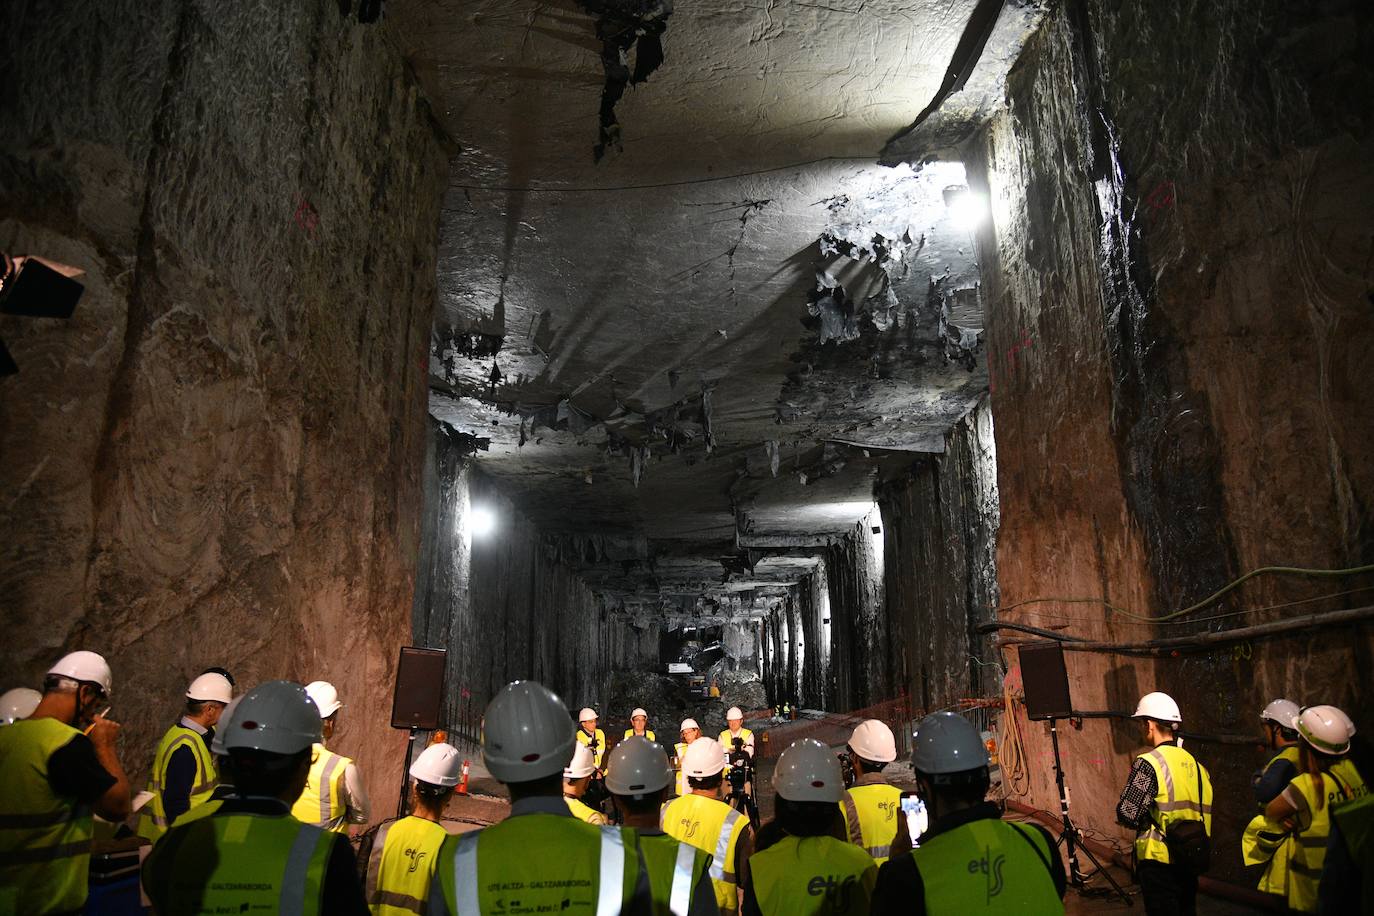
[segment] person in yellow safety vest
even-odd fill
[[[321,738],[319,711],[301,685],[288,681],[269,681],[247,692],[236,709],[223,745],[233,762],[236,788],[213,813],[199,817],[201,809],[171,828],[153,848],[144,864],[141,882],[158,916],[179,916],[203,913],[248,913],[267,912],[361,916],[367,911],[348,838],[290,817],[291,804],[304,788],[311,767],[312,748]]]
[[[1247,828],[1242,844],[1243,857],[1246,864],[1263,862],[1265,866],[1257,886],[1259,891],[1281,897],[1287,896],[1288,867],[1293,841],[1281,825],[1265,818],[1262,813],[1266,805],[1281,793],[1298,774],[1300,752],[1298,735],[1291,727],[1292,720],[1301,711],[1295,702],[1280,698],[1272,701],[1261,711],[1260,719],[1265,735],[1265,744],[1270,756],[1264,767],[1254,773],[1252,783],[1255,798],[1261,813]],[[1252,853],[1246,843],[1252,843],[1257,852]]]
[[[654,731],[648,728],[648,715],[645,709],[636,707],[631,714],[631,728],[624,730],[623,739],[637,736],[645,737],[652,742],[657,741]]]
[[[42,694],[32,688],[20,687],[6,691],[0,698],[0,726],[6,726],[30,716],[41,702]]]
[[[1145,738],[1152,750],[1137,756],[1117,807],[1117,822],[1137,831],[1135,843],[1136,875],[1148,913],[1193,914],[1196,908],[1197,876],[1171,859],[1166,837],[1170,823],[1183,820],[1201,820],[1209,837],[1211,832],[1212,788],[1208,772],[1189,752],[1183,749],[1176,733],[1183,724],[1177,703],[1165,693],[1153,692],[1142,697],[1132,718],[1141,719]]]
[[[728,762],[729,754],[735,751],[742,751],[748,754],[751,760],[754,758],[755,748],[754,734],[751,730],[743,727],[744,715],[741,709],[737,706],[732,706],[726,712],[727,729],[720,732],[717,740],[725,750],[727,761],[724,771],[727,778],[731,769]],[[737,740],[740,746],[734,745]]]
[[[978,731],[966,718],[947,711],[922,718],[913,736],[912,762],[920,799],[925,802],[929,825],[915,840],[916,848],[899,853],[880,868],[871,911],[876,916],[903,914],[979,913],[1062,914],[1066,877],[1053,836],[1037,824],[1002,821],[998,805],[985,800],[989,785],[989,755]]]
[[[129,784],[115,751],[119,725],[101,712],[112,691],[110,666],[96,653],[78,650],[63,657],[46,673],[40,702],[28,717],[0,729],[0,913],[42,914],[81,911],[87,899],[90,848],[94,831],[93,812],[110,821],[123,821],[131,811]]]
[[[564,769],[563,795],[568,808],[575,817],[587,823],[600,826],[608,823],[607,818],[600,812],[586,805],[581,799],[585,796],[595,770],[592,751],[586,746],[579,743],[574,747],[571,760]]]
[[[580,727],[577,731],[576,738],[578,742],[592,751],[594,762],[594,767],[599,775],[602,770],[602,765],[604,754],[606,750],[606,739],[604,731],[597,727],[598,716],[594,709],[587,707],[580,710],[579,717]]]
[[[209,800],[219,779],[210,746],[223,711],[232,699],[232,685],[226,677],[217,673],[204,673],[194,679],[185,692],[185,710],[179,721],[165,732],[155,752],[146,790],[151,797],[141,809],[138,824],[138,835],[152,841],[159,839],[176,819],[191,809]]]
[[[242,697],[242,694],[232,699],[222,712],[210,746],[210,752],[214,759],[218,777],[218,781],[209,799],[203,803],[192,808],[174,820],[172,826],[176,826],[197,819],[211,815],[220,808],[224,800],[235,793],[232,762],[224,745],[224,733],[232,726],[234,713]]]
[[[721,800],[724,751],[719,742],[708,738],[698,738],[687,747],[681,762],[690,793],[668,803],[661,812],[660,823],[665,833],[712,855],[711,875],[718,905],[722,914],[735,913],[739,908],[738,885],[747,869],[748,858],[753,852],[753,832],[748,817]]]
[[[749,859],[747,876],[742,885],[742,916],[867,916],[879,868],[867,852],[831,835],[838,829],[844,788],[842,768],[832,749],[811,737],[794,743],[780,754],[773,775],[776,819],[784,836],[767,848],[754,853]]]
[[[682,721],[680,728],[681,741],[674,745],[674,755],[672,759],[672,764],[676,774],[675,782],[676,794],[681,797],[689,794],[690,790],[687,784],[687,779],[682,768],[682,761],[689,746],[701,737],[701,729],[695,719],[687,718]]]
[[[365,896],[373,916],[398,916],[424,913],[440,848],[449,834],[441,823],[444,809],[453,794],[461,776],[463,761],[457,749],[446,743],[436,743],[426,748],[408,770],[413,782],[410,798],[412,814],[401,819],[387,822],[380,827],[372,841],[365,884]]]
[[[1358,799],[1333,808],[1331,830],[1319,888],[1318,912],[1334,914],[1345,913],[1367,913],[1374,909],[1374,795],[1366,795]]]
[[[305,788],[293,806],[292,813],[300,822],[313,824],[334,832],[346,833],[351,825],[365,824],[369,821],[370,807],[363,780],[354,761],[326,748],[337,728],[338,712],[343,706],[335,687],[327,681],[315,681],[305,686],[308,695],[317,705],[322,722],[322,738],[313,750],[310,774]]]
[[[664,748],[642,736],[633,736],[618,744],[608,755],[606,785],[622,824],[635,836],[642,880],[647,882],[653,916],[717,916],[718,912],[714,889],[709,872],[712,858],[705,852],[665,834],[659,826],[659,813],[668,796],[674,776]]]
[[[640,873],[633,851],[633,838],[617,827],[596,827],[574,818],[561,795],[562,772],[577,743],[566,706],[554,692],[534,681],[516,681],[501,689],[486,708],[482,736],[483,761],[492,776],[507,786],[511,800],[510,816],[495,825],[446,839],[440,850],[427,904],[429,916],[472,916],[510,911],[518,905],[520,912],[567,912],[592,916],[646,912],[649,901],[635,897]]]
[[[1332,767],[1349,749],[1349,735],[1344,722],[1334,714],[1330,705],[1305,708],[1292,722],[1303,742],[1298,775],[1282,793],[1266,806],[1265,815],[1291,829],[1293,845],[1289,862],[1286,902],[1289,908],[1301,912],[1317,912],[1319,885],[1329,836],[1332,809],[1348,799],[1342,786],[1331,774]]]
[[[846,835],[851,843],[864,849],[879,866],[888,860],[892,843],[898,831],[901,790],[889,784],[881,772],[888,764],[894,762],[897,756],[895,738],[890,728],[880,720],[870,719],[858,724],[847,743],[847,752],[853,772],[853,783],[844,794],[840,804]]]

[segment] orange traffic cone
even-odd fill
[[[464,795],[468,795],[470,768],[470,760],[464,760],[462,767],[460,780],[456,788],[457,794]]]

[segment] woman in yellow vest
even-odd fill
[[[334,686],[326,681],[315,681],[305,686],[306,692],[317,705],[322,723],[322,739],[312,750],[312,762],[306,786],[292,808],[292,813],[298,820],[338,833],[346,833],[351,825],[367,824],[369,818],[370,806],[362,779],[353,760],[328,749],[326,745],[336,731],[338,713],[343,705]]]
[[[382,825],[374,838],[367,871],[365,894],[372,916],[398,916],[424,913],[439,851],[449,832],[439,822],[461,776],[462,760],[457,749],[445,742],[428,746],[410,768],[409,772],[414,781],[411,795],[412,815]]]
[[[676,793],[679,797],[690,794],[690,789],[687,784],[687,779],[682,767],[682,762],[689,746],[701,737],[701,729],[695,719],[687,718],[682,721],[680,728],[681,741],[674,745],[674,755],[672,759],[672,764],[676,775],[675,779]]]
[[[590,807],[582,801],[589,787],[591,778],[595,771],[593,754],[588,747],[579,743],[575,745],[572,757],[563,772],[564,781],[563,788],[564,799],[573,815],[584,822],[600,826],[608,823],[607,818],[599,811]]]
[[[776,819],[784,835],[777,842],[749,857],[749,866],[742,892],[742,915],[748,916],[867,916],[877,876],[877,866],[865,850],[832,837],[841,817],[839,806],[844,794],[842,769],[833,751],[815,739],[806,738],[794,743],[780,754],[773,776]]]
[[[895,737],[886,723],[870,718],[856,727],[847,745],[854,780],[840,803],[846,834],[851,843],[864,849],[879,866],[887,861],[898,830],[901,790],[889,784],[882,774],[882,770],[896,759]]]
[[[147,790],[151,797],[139,812],[138,835],[153,841],[159,839],[180,816],[209,800],[218,782],[218,774],[210,746],[223,712],[232,700],[232,686],[227,676],[208,671],[193,679],[185,694],[185,713],[163,736],[155,753]]]
[[[1303,741],[1300,760],[1300,773],[1280,795],[1268,804],[1265,814],[1291,829],[1293,846],[1289,862],[1286,900],[1289,908],[1302,912],[1317,912],[1318,890],[1330,829],[1332,807],[1347,800],[1340,783],[1330,774],[1330,770],[1349,749],[1349,735],[1344,723],[1328,705],[1305,708],[1292,723]]]
[[[642,708],[635,708],[631,715],[631,728],[625,730],[622,738],[626,739],[637,736],[644,737],[652,742],[656,742],[655,732],[647,727],[648,719],[647,711]]]

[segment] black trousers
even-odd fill
[[[1136,875],[1147,916],[1195,916],[1198,881],[1197,877],[1176,866],[1151,860],[1137,862]]]

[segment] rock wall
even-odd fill
[[[1276,3],[1204,2],[1133,6],[1077,0],[1052,11],[1008,80],[1009,112],[997,117],[968,153],[971,185],[989,192],[992,220],[980,233],[1002,522],[996,554],[1003,618],[1083,637],[1134,640],[1225,628],[1369,602],[1371,579],[1274,576],[1255,579],[1203,610],[1163,624],[1139,619],[1187,607],[1249,570],[1266,565],[1343,569],[1374,560],[1374,423],[1360,368],[1374,346],[1369,240],[1374,224],[1374,104],[1367,61],[1374,27],[1356,2],[1333,2],[1314,9]],[[1189,731],[1253,735],[1259,709],[1274,696],[1343,705],[1369,730],[1368,671],[1374,656],[1370,627],[1347,627],[1157,659],[1069,653],[1069,671],[1076,708],[1131,710],[1140,693],[1163,688],[1180,701]],[[1126,841],[1112,820],[1116,797],[1140,738],[1133,724],[1091,720],[1064,733],[1064,754],[1078,822]],[[1193,742],[1217,782],[1217,875],[1240,878],[1237,833],[1253,811],[1247,776],[1262,758],[1247,747]],[[1029,726],[1027,799],[1045,809],[1057,803],[1043,725]]]
[[[988,638],[975,634],[974,627],[992,618],[997,596],[995,556],[998,520],[995,457],[991,411],[985,402],[950,431],[944,454],[919,461],[903,476],[880,487],[878,495],[883,533],[887,630],[882,657],[888,689],[909,695],[914,711],[947,708],[960,698],[997,694],[1001,679],[988,667],[995,661]]]
[[[141,786],[159,733],[177,716],[186,682],[207,665],[225,665],[246,685],[274,677],[334,680],[347,705],[335,745],[356,756],[380,800],[405,744],[386,724],[397,647],[405,642],[418,539],[426,396],[426,353],[433,305],[438,206],[447,164],[426,106],[383,31],[340,16],[338,3],[19,2],[0,7],[0,59],[5,60],[6,110],[0,121],[0,250],[49,256],[84,269],[87,290],[71,322],[0,318],[0,331],[22,370],[0,381],[0,582],[5,686],[34,683],[62,651],[82,646],[108,655],[116,677],[113,716],[124,723],[120,754]]]
[[[825,709],[851,710],[893,698],[896,691],[888,675],[886,647],[890,620],[884,612],[884,569],[882,522],[879,511],[873,510],[825,552],[824,569],[828,586],[830,611],[829,638],[830,665],[826,674]]]
[[[421,644],[448,649],[446,722],[459,735],[475,741],[486,702],[504,685],[515,679],[536,679],[560,694],[573,712],[582,706],[602,707],[610,698],[611,679],[618,669],[658,666],[659,632],[657,626],[640,626],[593,592],[561,557],[562,543],[544,536],[480,470],[480,463],[463,456],[464,443],[439,421],[431,420],[432,451],[426,476],[425,549],[414,598],[415,639]],[[496,525],[487,535],[476,535],[469,529],[472,509],[481,508],[493,515]],[[604,719],[624,718],[629,710],[601,710]]]

